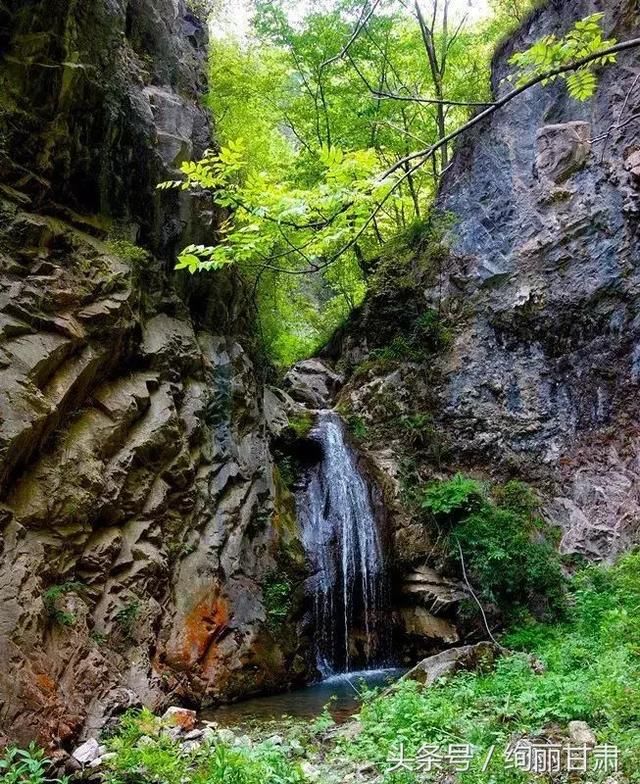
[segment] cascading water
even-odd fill
[[[319,412],[317,421],[309,437],[321,445],[322,459],[309,469],[304,487],[299,490],[296,499],[304,546],[312,568],[307,588],[314,601],[314,617],[318,667],[323,675],[352,671],[352,666],[369,668],[384,663],[388,627],[380,633],[385,614],[386,596],[383,551],[368,486],[358,469],[356,458],[345,439],[344,426],[339,416],[331,411]]]

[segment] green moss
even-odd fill
[[[289,426],[295,433],[296,437],[301,438],[306,438],[312,429],[315,421],[315,418],[313,414],[305,411],[294,414],[289,417]]]
[[[136,265],[142,266],[148,263],[150,256],[149,251],[125,239],[120,238],[110,240],[106,243],[108,250],[113,254]]]
[[[273,630],[277,630],[286,620],[292,608],[293,600],[293,587],[289,578],[283,577],[281,573],[277,573],[270,576],[266,579],[262,587],[263,595],[263,601],[267,617],[267,625]]]

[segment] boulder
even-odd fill
[[[78,762],[84,765],[92,763],[92,762],[100,757],[100,746],[98,742],[95,738],[90,738],[74,750],[72,753],[73,758]]]
[[[331,407],[334,398],[342,384],[342,377],[324,362],[315,358],[296,363],[286,375],[284,379],[284,385],[292,398],[314,409],[322,409]]]
[[[166,710],[162,717],[163,722],[172,727],[178,728],[186,732],[194,731],[197,721],[197,715],[195,711],[189,709],[173,706]]]
[[[426,658],[405,674],[402,678],[415,680],[426,685],[431,685],[441,678],[451,675],[461,670],[484,670],[492,667],[496,659],[500,654],[500,650],[496,644],[489,642],[482,642],[474,645],[469,645],[450,649]]]

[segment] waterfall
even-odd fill
[[[368,486],[358,468],[356,458],[346,441],[343,422],[333,411],[321,411],[309,437],[320,445],[322,454],[321,460],[309,468],[304,486],[297,492],[296,501],[303,542],[312,570],[308,583],[308,592],[313,597],[315,633],[318,667],[323,675],[351,671],[354,666],[368,668],[383,663],[385,643],[388,639],[388,626],[380,631],[386,597],[383,553]]]

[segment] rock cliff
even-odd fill
[[[354,424],[386,488],[395,528],[396,582],[407,604],[399,625],[410,635],[420,610],[425,633],[436,625],[430,615],[452,617],[454,602],[439,603],[438,595],[453,596],[446,583],[433,587],[433,552],[437,537],[405,504],[412,484],[459,470],[497,481],[516,477],[538,486],[547,518],[562,529],[561,550],[597,559],[609,559],[640,539],[640,469],[638,460],[639,296],[640,121],[640,68],[636,51],[621,55],[615,68],[603,69],[596,97],[587,103],[574,102],[561,84],[535,87],[460,139],[439,196],[440,228],[427,235],[409,237],[405,246],[389,250],[379,264],[368,302],[325,351],[349,376],[338,406]],[[495,94],[505,92],[509,56],[546,34],[566,32],[578,18],[603,10],[606,34],[621,40],[639,35],[640,19],[636,2],[627,0],[609,2],[554,0],[533,13],[521,29],[495,56],[493,78]]]
[[[254,360],[251,313],[240,278],[219,274],[191,282],[172,272],[174,248],[214,230],[216,217],[192,199],[155,195],[155,185],[211,142],[209,120],[200,103],[205,84],[205,30],[180,0],[4,0],[0,5],[0,95],[0,462],[2,541],[0,560],[0,695],[2,731],[14,740],[57,744],[100,727],[110,713],[141,702],[157,708],[170,699],[198,703],[276,688],[305,674],[306,662],[296,651],[301,641],[270,623],[262,592],[274,573],[302,568],[290,498],[274,472],[263,402],[264,388]],[[268,421],[283,426],[279,398],[267,392]]]

